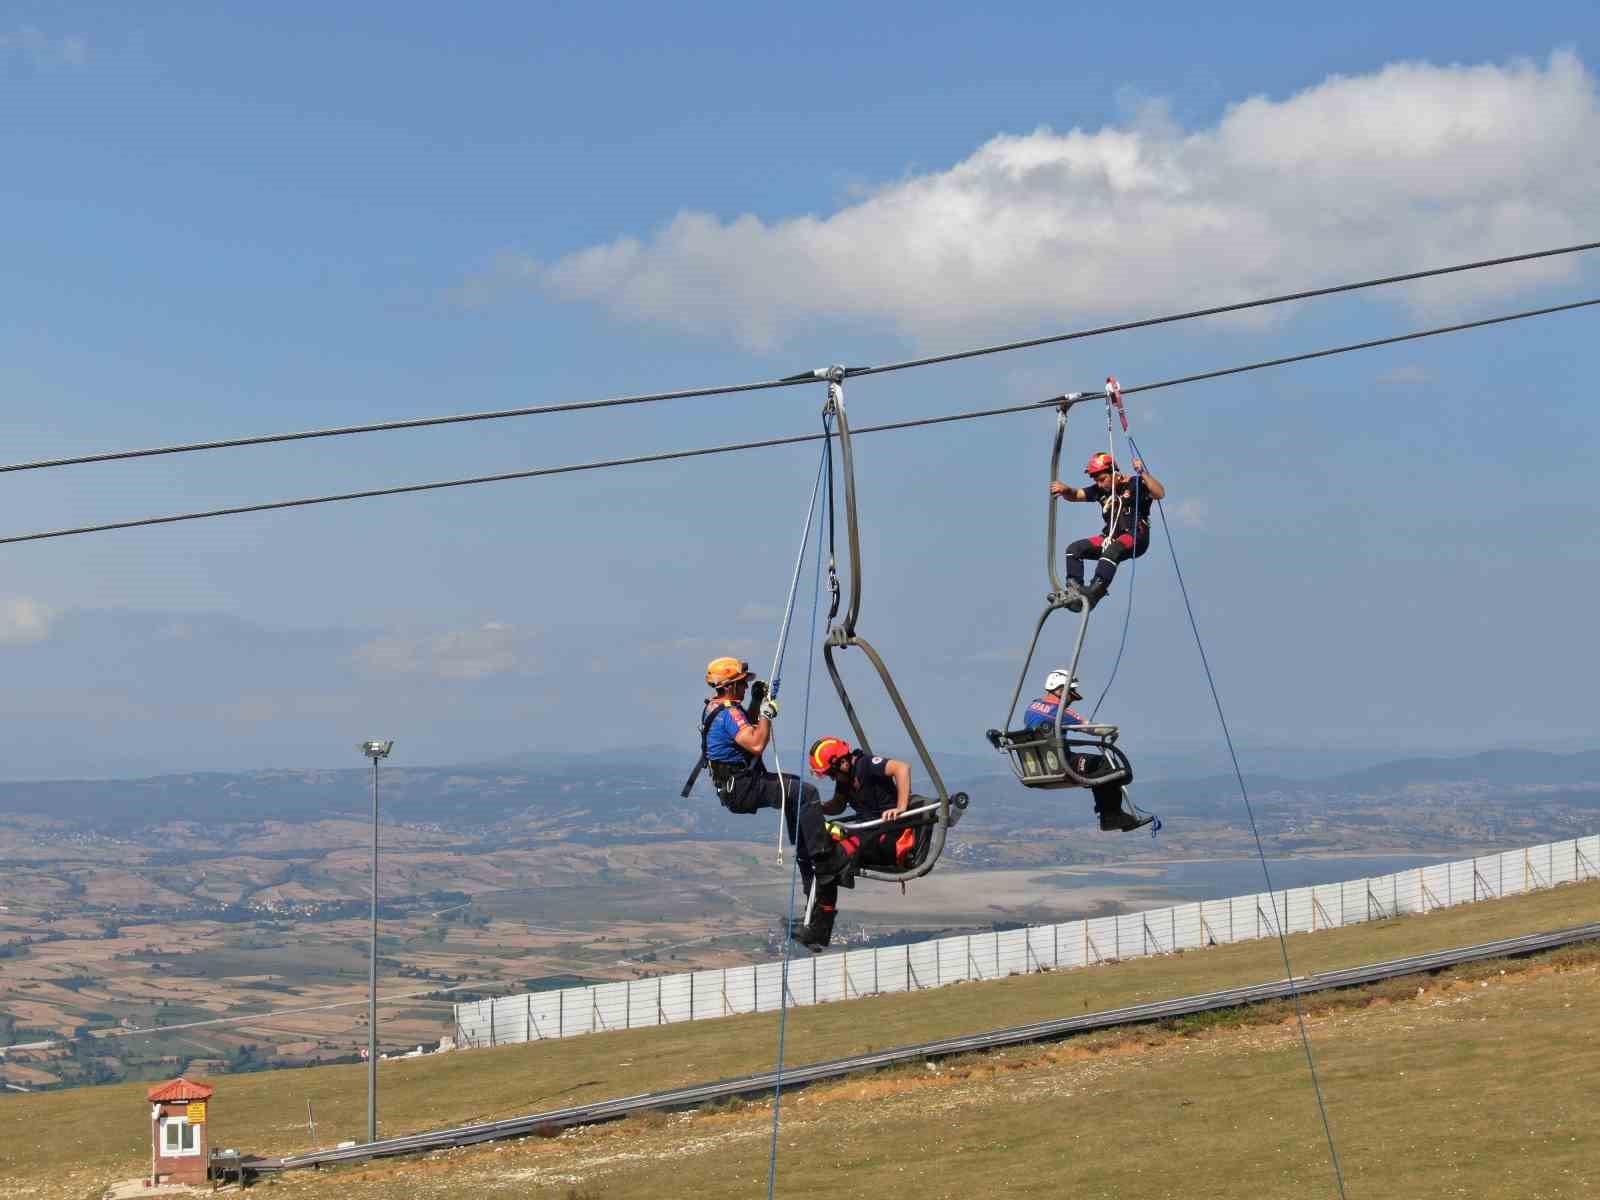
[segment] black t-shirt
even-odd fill
[[[1154,501],[1149,488],[1133,479],[1125,479],[1110,490],[1104,489],[1096,482],[1084,489],[1085,500],[1100,502],[1103,516],[1103,536],[1114,536],[1125,534],[1143,535],[1148,530],[1150,514]],[[1137,491],[1137,523],[1139,527],[1136,531],[1134,504]],[[1114,514],[1116,518],[1116,528],[1111,527]]]
[[[853,765],[851,781],[840,784],[834,798],[848,803],[857,815],[865,819],[875,819],[896,806],[898,795],[897,785],[886,771],[890,760],[884,757],[860,754]]]

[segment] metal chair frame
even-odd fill
[[[917,859],[907,868],[862,867],[857,876],[900,883],[929,874],[942,853],[948,829],[956,824],[969,801],[965,793],[951,795],[881,655],[856,629],[862,598],[862,573],[853,448],[844,401],[845,368],[833,367],[818,374],[827,380],[828,394],[823,416],[836,422],[844,487],[849,565],[849,596],[843,619],[836,624],[831,619],[823,644],[823,658],[848,720],[863,753],[872,754],[871,743],[855,709],[835,659],[835,652],[857,647],[873,667],[913,745],[937,796],[907,811],[904,816],[890,823],[881,818],[858,821],[833,819],[833,824],[852,832],[891,826],[923,825],[929,829],[925,838],[920,833]],[[834,502],[830,471],[829,502]]]
[[[1053,613],[1066,608],[1070,593],[1062,581],[1057,563],[1057,495],[1050,495],[1047,524],[1046,566],[1052,588],[1033,632],[1004,725],[995,744],[1007,756],[1015,775],[1026,786],[1038,788],[1094,787],[1128,783],[1132,778],[1132,766],[1125,752],[1116,745],[1118,728],[1111,725],[1063,725],[1062,718],[1067,706],[1064,696],[1050,735],[1041,737],[1038,730],[1012,730],[1011,726],[1043,629]],[[1059,477],[1060,463],[1071,407],[1085,400],[1110,395],[1109,390],[1098,393],[1070,393],[1058,399],[1057,427],[1051,456],[1049,480],[1053,482]],[[1074,681],[1084,648],[1090,613],[1090,604],[1083,602],[1068,675]],[[1074,768],[1074,760],[1091,754],[1101,756],[1108,766],[1102,773],[1089,775]]]

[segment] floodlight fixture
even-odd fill
[[[393,746],[393,739],[387,740],[371,740],[363,742],[359,748],[366,756],[372,759],[374,763],[390,754]]]

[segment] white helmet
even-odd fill
[[[1066,670],[1056,669],[1048,674],[1045,681],[1045,688],[1046,692],[1054,691],[1067,688],[1076,692],[1078,681],[1070,677]]]

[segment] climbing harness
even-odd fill
[[[1046,563],[1052,590],[1047,594],[1046,605],[1035,627],[1002,729],[989,731],[990,743],[1006,755],[1016,777],[1024,786],[1040,789],[1125,787],[1133,778],[1133,768],[1127,753],[1118,745],[1119,727],[1095,722],[1071,725],[1062,722],[1068,706],[1065,695],[1056,710],[1054,725],[1040,728],[1013,728],[1012,724],[1045,625],[1055,611],[1068,608],[1069,600],[1078,599],[1082,606],[1070,664],[1065,670],[1068,680],[1077,679],[1092,606],[1082,600],[1082,592],[1064,586],[1057,565],[1057,497],[1052,493],[1048,509]],[[1061,457],[1071,408],[1086,400],[1103,398],[1106,405],[1108,440],[1114,438],[1112,427],[1113,411],[1120,415],[1126,427],[1120,387],[1112,376],[1100,392],[1072,392],[1057,398],[1057,425],[1050,463],[1050,481],[1059,478]],[[1108,527],[1115,534],[1120,519],[1119,502],[1114,491]],[[1159,819],[1151,818],[1152,834],[1161,828]],[[1114,459],[1114,441],[1105,457]]]
[[[844,400],[845,369],[837,366],[811,373],[828,384],[823,427],[836,426],[836,433],[824,437],[826,448],[837,435],[844,492],[849,573],[849,597],[842,620],[837,619],[841,593],[833,544],[835,490],[830,449],[823,451],[829,467],[825,490],[830,542],[829,571],[831,605],[827,630],[823,642],[823,658],[861,752],[872,755],[871,745],[837,666],[836,652],[858,647],[873,667],[899,717],[937,796],[933,798],[914,797],[912,806],[898,818],[857,820],[835,818],[833,823],[848,835],[892,825],[916,830],[916,844],[905,867],[862,866],[856,876],[900,883],[930,873],[942,853],[947,831],[957,823],[970,801],[965,793],[950,794],[885,663],[874,647],[856,631],[862,599],[861,557],[853,450]]]

